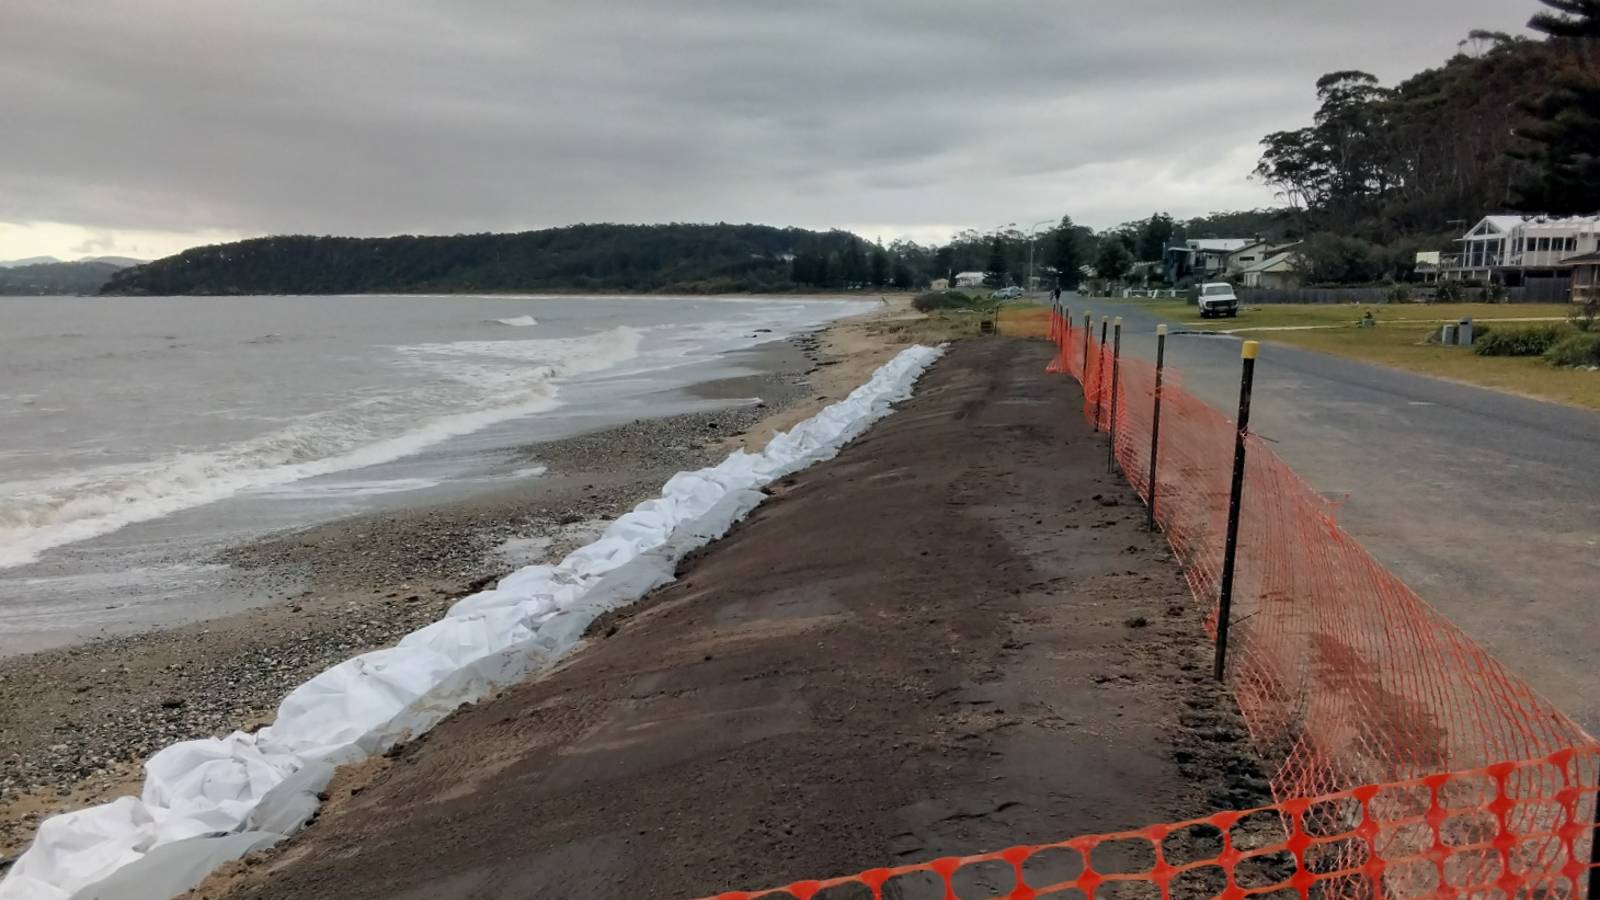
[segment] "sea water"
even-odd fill
[[[856,301],[720,298],[358,297],[121,298],[0,298],[0,653],[27,651],[96,634],[164,624],[229,611],[206,592],[222,583],[224,568],[210,561],[218,548],[265,534],[390,505],[430,502],[456,491],[530,473],[511,449],[595,427],[693,407],[682,387],[743,372],[730,354],[871,308]]]

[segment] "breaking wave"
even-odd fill
[[[642,333],[632,327],[620,327],[586,337],[519,341],[471,341],[396,347],[396,364],[422,370],[425,379],[336,408],[301,417],[280,428],[237,443],[138,463],[91,468],[55,477],[0,483],[0,569],[30,563],[46,550],[104,535],[126,526],[226,498],[247,491],[280,486],[311,477],[388,462],[497,423],[555,408],[560,379],[610,368],[638,356]]]

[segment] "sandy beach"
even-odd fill
[[[919,319],[898,300],[867,316],[837,323],[822,332],[753,349],[750,365],[764,374],[702,383],[692,390],[709,401],[759,397],[762,403],[645,420],[524,448],[528,466],[546,470],[495,491],[437,505],[359,516],[230,548],[220,556],[242,578],[275,594],[277,602],[225,617],[0,660],[0,867],[25,848],[42,817],[139,791],[142,759],[172,742],[265,725],[286,692],[335,662],[392,644],[405,634],[439,618],[450,605],[522,565],[556,559],[593,538],[609,520],[655,494],[671,474],[713,463],[735,447],[754,448],[856,387],[903,345],[922,336],[910,325]]]

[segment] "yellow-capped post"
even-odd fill
[[[1232,593],[1236,558],[1250,408],[1254,369],[1259,350],[1259,341],[1244,341],[1241,351],[1242,366],[1239,410],[1236,422],[1236,440],[1222,572],[1220,582],[1216,644],[1214,663],[1214,677],[1219,681],[1224,680],[1227,645],[1230,624]]]

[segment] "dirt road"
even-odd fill
[[[1165,821],[1268,800],[1228,699],[1208,681],[1209,652],[1195,607],[1161,539],[1142,530],[1143,510],[1118,476],[1107,474],[1105,444],[1082,424],[1078,390],[1065,379],[1043,377],[1048,344],[996,339],[961,343],[922,381],[914,400],[832,461],[795,476],[729,537],[683,564],[680,581],[594,628],[592,641],[557,672],[458,713],[423,739],[336,781],[320,821],[274,855],[207,883],[198,895],[261,898],[687,897]]]

